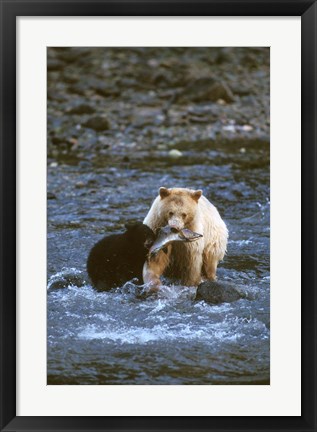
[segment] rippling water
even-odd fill
[[[183,160],[171,162],[167,157],[153,153],[142,159],[136,157],[127,163],[110,163],[107,159],[93,159],[87,164],[76,160],[60,161],[59,167],[50,167],[48,173],[48,189],[56,197],[48,201],[48,286],[66,274],[72,274],[87,281],[58,290],[48,289],[48,384],[269,384],[269,343],[270,339],[269,308],[270,287],[269,214],[269,150],[267,142],[250,144],[243,152],[232,146],[215,146],[211,143],[205,143],[194,151],[183,145]],[[194,301],[195,289],[171,285],[164,287],[159,296],[140,301],[136,295],[136,288],[132,282],[111,292],[99,293],[92,289],[85,273],[85,263],[90,249],[104,234],[120,232],[127,220],[143,220],[160,186],[202,188],[205,194],[216,206],[229,227],[230,237],[227,255],[218,272],[218,279],[243,285],[254,294],[254,300],[242,299],[236,302],[212,306],[203,301]]]

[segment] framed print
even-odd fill
[[[100,2],[1,1],[1,156],[1,430],[180,430],[184,429],[235,430],[316,430],[316,320],[315,272],[316,56],[316,1],[248,2]]]

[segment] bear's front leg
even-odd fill
[[[175,279],[179,279],[182,285],[187,286],[197,286],[201,283],[202,279],[203,253],[203,243],[199,240],[191,243],[174,243],[172,247],[173,261],[173,270],[175,270],[174,275]]]
[[[216,271],[217,271],[217,267],[219,260],[210,252],[206,253],[204,253],[203,268],[204,272],[206,276],[207,280],[211,280],[213,281],[217,280]]]
[[[184,276],[181,280],[184,286],[198,286],[202,281],[202,267],[203,263],[202,258],[198,256],[199,257],[196,257],[195,263],[191,266],[189,266],[187,271]]]
[[[147,259],[144,265],[143,270],[143,279],[145,284],[149,286],[151,291],[157,290],[161,284],[160,278],[169,264],[169,259],[171,251],[171,246],[169,245],[166,253],[162,250],[155,256]]]

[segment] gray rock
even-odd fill
[[[47,60],[47,67],[48,71],[59,71],[63,69],[64,68],[64,64],[58,60],[53,58]]]
[[[91,118],[82,125],[85,127],[90,128],[96,131],[100,131],[109,130],[110,128],[110,124],[107,118],[105,117],[100,116],[96,116]]]
[[[50,199],[57,199],[56,195],[54,193],[50,192],[47,193],[47,197],[48,201]]]
[[[177,99],[181,101],[188,102],[196,102],[209,101],[216,102],[221,99],[228,103],[234,102],[234,97],[232,92],[228,85],[222,82],[214,80],[213,78],[201,78],[189,84],[178,97]]]
[[[70,286],[82,287],[83,286],[87,283],[83,274],[79,272],[69,271],[64,271],[59,274],[52,276],[49,281],[47,287],[47,289],[51,291],[66,288]]]
[[[76,114],[80,115],[85,114],[90,114],[95,112],[95,109],[89,105],[85,104],[80,104],[76,106],[75,106],[65,113],[68,114]]]
[[[73,94],[77,94],[81,96],[84,96],[86,91],[87,91],[87,87],[86,84],[81,82],[82,83],[78,83],[74,84],[68,86],[68,91]]]
[[[65,96],[64,96],[59,93],[57,93],[55,89],[49,89],[47,93],[47,96],[49,100],[60,102],[64,102],[66,100]]]
[[[65,72],[62,78],[63,81],[68,84],[74,84],[78,82],[79,80],[79,76],[77,75],[68,74],[66,73],[65,75]]]
[[[212,281],[207,281],[202,283],[198,286],[195,300],[203,300],[209,303],[213,304],[230,303],[238,300],[243,298],[253,300],[254,296],[247,292],[244,287],[228,282],[224,281],[220,282]]]
[[[120,90],[115,86],[116,85],[103,83],[93,84],[92,89],[99,95],[105,97],[115,96],[115,97],[120,95]]]

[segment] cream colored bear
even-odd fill
[[[193,190],[185,188],[175,188],[169,189],[163,187],[159,188],[159,195],[154,201],[143,223],[154,230],[167,224],[178,229],[186,228],[204,235],[200,240],[190,243],[176,242],[168,246],[167,251],[160,251],[156,257],[145,263],[143,270],[143,278],[145,283],[157,288],[161,283],[160,278],[163,274],[179,281],[186,286],[196,286],[204,279],[215,280],[218,262],[223,259],[226,251],[228,236],[228,231],[215,206],[204,197],[201,190]]]

